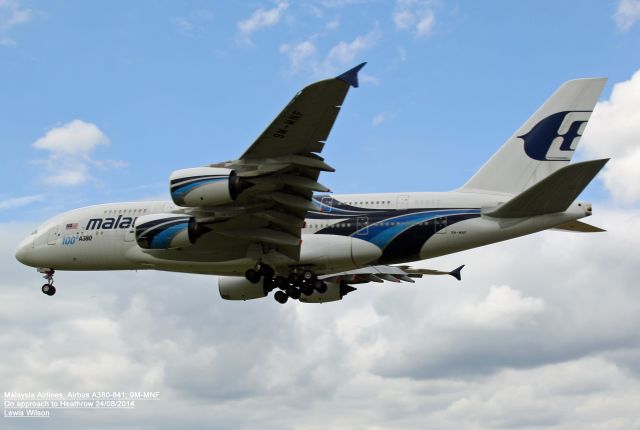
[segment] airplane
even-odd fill
[[[448,192],[412,192],[336,195],[318,181],[320,173],[335,171],[320,155],[350,87],[358,88],[358,73],[365,62],[336,77],[313,83],[299,91],[252,145],[236,160],[173,171],[169,178],[171,201],[111,203],[71,210],[46,221],[17,246],[16,257],[21,263],[37,268],[46,280],[41,292],[51,296],[55,294],[54,271],[155,270],[218,275],[219,294],[226,300],[251,300],[272,295],[281,304],[293,299],[306,303],[323,303],[341,300],[359,285],[372,282],[411,282],[426,275],[450,275],[460,280],[463,265],[449,272],[412,267],[409,263],[483,246],[549,229],[579,232],[605,231],[578,220],[592,215],[592,204],[575,200],[609,159],[569,163],[607,79],[599,77],[566,81],[462,187]]]

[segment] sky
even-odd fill
[[[1,177],[10,185],[0,192],[1,279],[0,284],[0,391],[161,391],[161,400],[123,411],[56,411],[50,419],[2,419],[2,428],[63,428],[136,429],[140,428],[293,429],[500,429],[640,429],[640,292],[636,286],[640,252],[640,0],[537,2],[405,0],[228,1],[48,2],[0,0],[0,119]],[[603,76],[609,78],[574,159],[613,158],[580,198],[594,202],[592,223],[609,230],[601,235],[547,232],[420,263],[424,267],[447,270],[465,263],[462,282],[434,277],[409,285],[365,285],[340,302],[323,305],[277,304],[272,298],[237,304],[220,300],[214,277],[154,272],[57,273],[55,298],[43,296],[36,270],[19,265],[13,255],[17,243],[40,223],[59,212],[97,203],[168,198],[168,177],[173,170],[238,158],[300,88],[317,80],[335,76],[366,60],[358,88],[350,91],[322,154],[337,172],[322,174],[321,181],[337,193],[444,191],[460,187],[561,83],[572,78]]]

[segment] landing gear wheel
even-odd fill
[[[286,303],[288,301],[288,297],[289,297],[285,292],[281,291],[277,291],[274,295],[274,299],[278,302],[282,304]]]
[[[248,269],[245,273],[245,275],[246,279],[252,283],[257,284],[260,280],[261,276],[260,275],[256,270],[252,269]]]
[[[275,287],[280,289],[281,290],[285,290],[289,285],[289,283],[286,278],[285,278],[281,276],[277,276],[274,280],[273,283]]]
[[[42,292],[47,295],[49,296],[53,296],[55,294],[56,290],[54,286],[49,284],[44,284],[42,287]]]
[[[291,286],[286,289],[286,294],[290,297],[296,300],[297,300],[300,298],[300,294],[301,294],[299,289]]]
[[[261,264],[258,270],[259,274],[265,277],[266,278],[271,278],[273,277],[275,272],[273,268],[270,266],[265,264]]]
[[[292,272],[292,273],[289,274],[288,279],[289,283],[293,284],[297,284],[300,280],[297,274]]]
[[[275,287],[273,280],[274,279],[269,278],[265,278],[263,284],[263,289],[265,296],[269,294]]]
[[[309,271],[304,271],[302,275],[303,280],[309,282],[311,282],[315,280],[316,278],[315,274],[313,272]]]
[[[320,280],[316,280],[314,283],[314,288],[318,293],[322,294],[326,293],[328,288],[325,282],[324,282]]]
[[[306,295],[304,296],[309,296],[313,294],[314,290],[313,286],[309,284],[304,284],[301,289],[302,294]]]

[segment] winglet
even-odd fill
[[[368,63],[364,62],[336,77],[336,79],[342,80],[344,81],[356,89],[359,85],[358,78],[358,72]]]
[[[459,281],[461,281],[461,271],[465,266],[466,265],[462,265],[448,273]]]

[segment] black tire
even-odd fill
[[[273,279],[269,278],[265,278],[263,284],[263,291],[266,297],[275,287]]]
[[[281,291],[277,291],[274,295],[274,299],[278,302],[282,304],[286,303],[288,301],[288,297],[289,297],[285,292]]]
[[[310,296],[313,294],[314,290],[313,286],[311,285],[306,284],[302,287],[301,292],[306,296]]]
[[[288,277],[288,281],[292,284],[296,284],[299,282],[299,278],[297,274],[292,272],[293,273],[290,273]]]
[[[252,269],[248,269],[245,273],[245,275],[246,279],[252,283],[257,284],[260,280],[261,276],[260,275],[256,270]]]
[[[265,264],[261,264],[259,269],[259,273],[266,278],[273,278],[274,274],[274,269],[270,266]]]
[[[305,271],[302,275],[303,280],[307,282],[313,282],[316,278],[315,274],[313,272],[309,271]]]
[[[287,279],[281,276],[278,276],[274,278],[273,282],[275,287],[284,290],[289,286],[289,283]]]
[[[300,294],[301,294],[299,289],[291,286],[287,288],[286,293],[288,296],[296,300],[297,300],[300,298]]]
[[[50,295],[50,290],[52,287],[52,286],[48,284],[44,284],[41,289],[44,294],[49,295]]]
[[[56,288],[54,286],[50,286],[50,290],[48,294],[49,296],[53,296],[56,292]]]
[[[326,293],[328,288],[325,282],[321,281],[316,281],[315,285],[314,286],[315,290],[319,293],[322,294]]]

